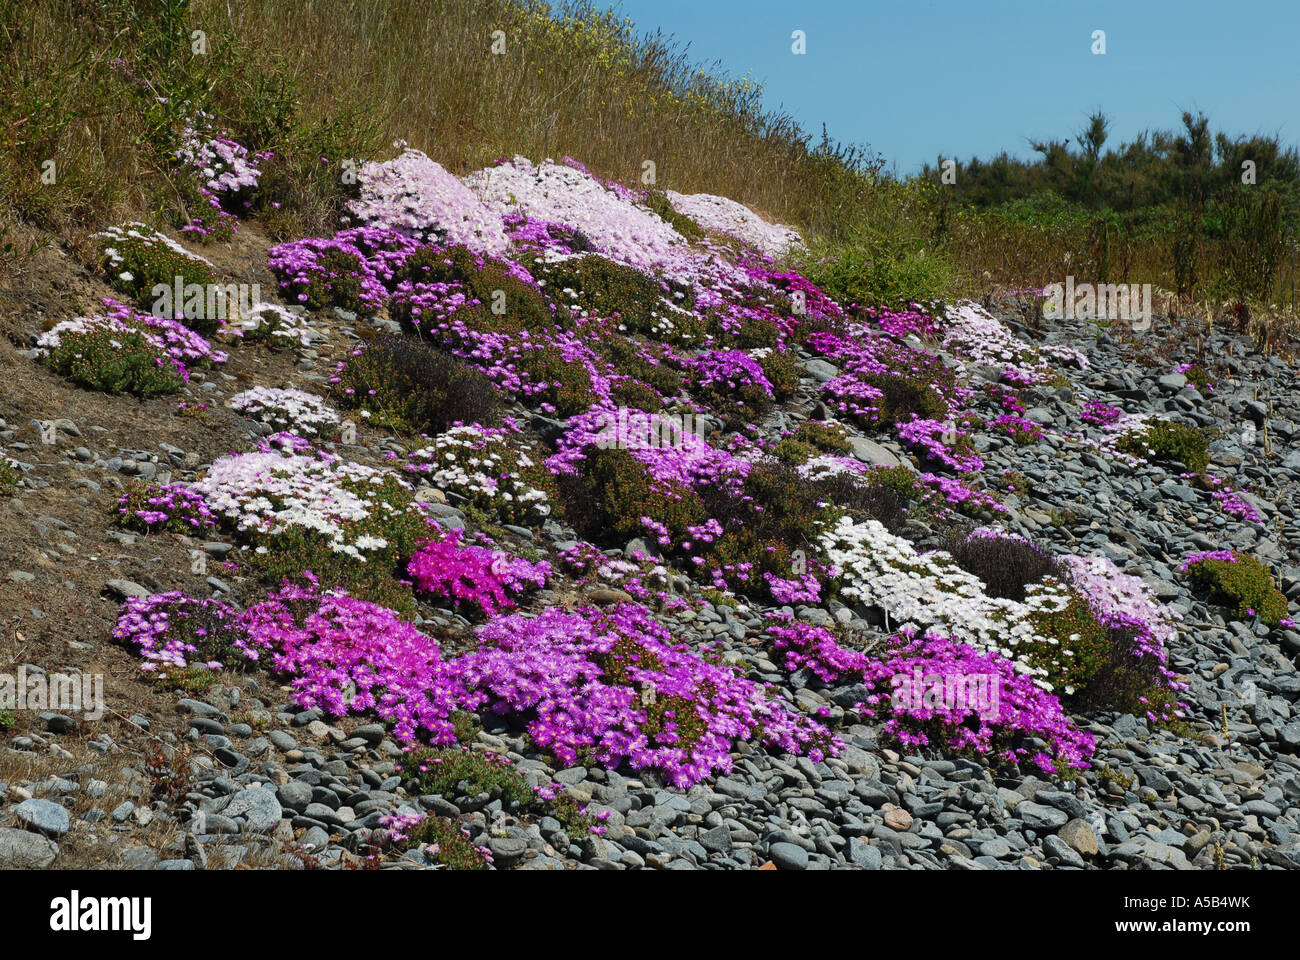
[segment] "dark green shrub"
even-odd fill
[[[450,354],[437,349],[426,342],[403,336],[381,335],[355,350],[336,372],[334,390],[343,403],[369,412],[368,423],[414,433],[438,433],[455,422],[490,424],[498,418],[501,404],[500,395],[487,377]]]
[[[550,403],[559,417],[567,417],[584,412],[592,405],[594,394],[590,376],[583,365],[567,361],[558,348],[550,346],[540,349],[522,350],[516,362],[516,366],[528,383],[539,386],[545,384],[543,389],[528,394],[529,403]]]
[[[616,405],[633,409],[648,411],[654,411],[660,409],[663,405],[663,399],[657,391],[642,381],[632,378],[627,378],[619,381],[611,387],[611,397]]]
[[[586,256],[549,264],[535,262],[536,275],[545,281],[546,289],[561,307],[566,308],[575,316],[617,319],[625,332],[641,334],[660,341],[694,344],[702,340],[704,324],[692,314],[672,310],[671,303],[689,311],[695,306],[692,288],[665,282],[628,265],[620,264],[599,255]]]
[[[846,454],[851,450],[847,432],[840,424],[809,420],[804,422],[793,432],[779,441],[774,447],[772,451],[776,457],[794,465],[801,464],[819,453]]]
[[[599,340],[596,347],[618,373],[635,378],[648,384],[665,397],[677,397],[683,388],[683,375],[672,365],[676,359],[670,355],[668,349],[658,344],[640,344],[616,333],[610,332]]]
[[[516,333],[524,330],[539,333],[555,326],[556,317],[551,305],[542,291],[511,273],[508,265],[493,258],[479,255],[460,245],[445,247],[430,245],[412,253],[394,275],[393,285],[405,280],[415,283],[458,283],[463,286],[467,297],[481,301],[475,315],[476,327],[504,333]],[[410,320],[405,309],[398,307],[394,316],[400,320]],[[492,312],[496,303],[501,303],[502,313]]]
[[[881,390],[884,395],[880,403],[880,424],[890,424],[909,421],[913,413],[920,419],[942,420],[947,418],[949,411],[948,404],[929,382],[921,377],[886,374],[860,376],[861,380]]]
[[[402,757],[399,768],[403,778],[415,781],[410,792],[417,795],[434,794],[452,800],[478,797],[486,793],[491,800],[500,800],[504,809],[514,812],[555,817],[574,840],[585,835],[597,820],[585,812],[569,794],[558,793],[549,801],[531,786],[529,781],[506,757],[459,747],[411,749]]]
[[[1111,632],[1098,621],[1085,598],[1071,589],[1067,606],[1062,610],[1036,610],[1029,618],[1037,635],[1049,640],[1024,639],[1016,649],[1030,664],[1047,670],[1046,679],[1063,694],[1081,691],[1104,670],[1111,660],[1113,649]],[[1044,583],[1050,585],[1056,581],[1049,577]]]
[[[1039,581],[1053,571],[1053,562],[1048,552],[1031,543],[1007,537],[995,536],[968,536],[959,532],[952,532],[944,538],[941,549],[947,552],[960,567],[984,581],[987,595],[1023,602],[1025,598],[1025,585]]]
[[[612,538],[620,542],[647,534],[640,518],[648,515],[663,523],[677,542],[688,526],[700,524],[706,519],[704,506],[697,494],[689,489],[675,490],[672,496],[655,489],[644,465],[627,450],[614,448],[589,452],[578,476],[560,476],[555,479],[559,498],[566,519],[584,538],[598,542],[607,542]]]
[[[100,244],[103,255],[103,264],[112,286],[133,299],[145,310],[150,310],[154,297],[152,291],[159,283],[173,291],[178,277],[183,287],[190,284],[208,285],[213,279],[209,266],[202,261],[173,249],[159,239],[151,239],[148,235],[140,237],[129,236],[102,238]],[[204,326],[197,326],[187,320],[187,325],[203,334],[216,329],[217,323],[214,319]],[[149,229],[142,224],[131,224],[137,232],[143,234]],[[180,311],[180,304],[175,304],[176,311]],[[122,232],[119,228],[111,233]]]

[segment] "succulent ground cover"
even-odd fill
[[[596,177],[575,161],[533,163],[517,157],[459,179],[425,154],[404,148],[391,160],[368,163],[337,232],[278,242],[266,255],[284,303],[260,303],[240,328],[211,331],[260,361],[288,348],[312,371],[327,340],[322,318],[348,329],[309,389],[243,381],[224,405],[259,430],[185,479],[136,480],[115,499],[118,528],[165,542],[217,538],[238,598],[164,589],[125,601],[114,633],[162,684],[197,691],[239,672],[270,671],[299,707],[331,718],[376,717],[407,751],[402,773],[414,787],[446,797],[491,795],[516,815],[561,821],[561,833],[599,835],[599,821],[502,760],[485,761],[474,732],[484,726],[522,739],[557,766],[585,766],[685,789],[730,775],[750,751],[822,765],[868,729],[899,749],[1069,777],[1088,769],[1098,743],[1085,729],[1094,711],[1124,711],[1170,727],[1189,718],[1188,682],[1175,665],[1181,615],[1113,557],[992,525],[1022,523],[1029,480],[992,467],[995,453],[1072,445],[1132,473],[1181,464],[1186,493],[1225,524],[1265,526],[1253,494],[1208,470],[1212,436],[1182,420],[1157,419],[1060,387],[1063,371],[1087,372],[1088,358],[1068,345],[1024,338],[979,303],[888,308],[835,302],[785,259],[802,238],[722,198],[632,190]],[[189,370],[219,366],[230,356],[177,319],[152,317],[110,300],[108,314],[56,324],[39,341],[47,363],[82,384],[146,394],[188,385]],[[1197,587],[1268,630],[1288,627],[1288,601],[1253,556],[1227,549],[1190,556],[1181,570]],[[260,159],[232,140],[196,127],[180,160],[202,175],[222,210],[239,208],[261,186]],[[392,848],[459,868],[489,867],[493,859],[452,821],[409,811],[384,820]],[[762,611],[762,637],[783,675],[816,678],[797,698],[735,650],[720,649],[681,624],[715,611]],[[130,285],[128,254],[198,271],[177,244],[135,228],[108,236]],[[728,612],[713,636],[748,641],[759,633]],[[144,350],[149,364],[135,381],[115,368]],[[1069,417],[1044,419],[1041,405],[1054,395]]]
[[[668,194],[675,217],[662,200],[600,180],[574,161],[536,166],[518,157],[459,180],[425,155],[407,148],[391,161],[363,166],[355,226],[278,245],[268,259],[287,297],[312,310],[389,311],[406,330],[356,345],[331,378],[335,395],[367,424],[421,437],[394,472],[361,466],[311,445],[339,416],[321,397],[260,386],[242,392],[231,406],[284,432],[252,452],[231,454],[188,487],[137,491],[122,500],[124,521],[151,529],[212,525],[236,537],[273,594],[259,614],[264,647],[268,628],[305,603],[320,603],[337,644],[363,604],[390,602],[409,614],[423,598],[450,603],[488,621],[451,675],[433,643],[410,633],[408,674],[386,687],[384,715],[446,740],[452,707],[530,714],[529,736],[562,759],[656,767],[683,784],[728,768],[729,737],[756,737],[792,753],[830,750],[834,739],[677,650],[649,609],[505,614],[519,593],[547,585],[551,567],[479,546],[440,526],[402,473],[461,503],[484,523],[567,522],[598,543],[641,538],[698,586],[785,603],[820,603],[831,596],[881,611],[889,627],[924,637],[882,664],[947,641],[946,658],[978,658],[1011,682],[1070,697],[1094,690],[1117,658],[1149,659],[1141,682],[1176,686],[1163,655],[1169,635],[1151,600],[1116,571],[1076,558],[1058,568],[1039,548],[985,533],[951,541],[953,553],[919,550],[901,533],[913,522],[952,524],[1006,510],[979,478],[984,466],[971,438],[989,428],[1020,444],[1042,439],[1042,428],[1024,417],[1017,391],[1050,380],[1053,363],[1086,364],[1076,350],[1028,345],[974,303],[940,311],[842,308],[799,274],[769,259],[799,241],[795,234],[760,227],[728,201]],[[833,415],[765,441],[759,424],[800,388],[799,348],[838,366],[821,387]],[[936,473],[867,465],[851,455],[857,430],[894,440]],[[496,426],[497,411],[512,402],[560,420],[536,453],[516,422]],[[618,573],[618,582],[662,606],[670,573],[660,565]],[[1005,383],[975,392],[960,375],[965,363],[999,367]],[[1093,404],[1081,418],[1123,437],[1142,431]],[[998,550],[1025,551],[1044,569],[1022,574],[986,559]],[[311,593],[302,580],[342,589],[359,565],[363,597]],[[710,434],[686,428],[682,410],[722,423]],[[648,683],[673,709],[637,707]],[[560,689],[580,689],[583,699],[565,705]],[[705,233],[728,235],[740,248],[703,239]],[[574,574],[591,566],[571,555],[564,566]],[[978,405],[1002,411],[987,428]],[[293,671],[296,654],[280,653],[279,668]],[[414,720],[396,700],[416,698]],[[1083,579],[1114,587],[1080,590]],[[1083,755],[1061,748],[1067,766]]]

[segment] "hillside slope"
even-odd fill
[[[140,224],[69,249],[40,243],[3,289],[3,434],[10,465],[0,510],[6,608],[17,612],[0,648],[25,673],[104,675],[104,717],[24,708],[4,716],[2,856],[7,865],[513,867],[529,869],[1159,867],[1291,868],[1300,865],[1300,725],[1296,627],[1300,394],[1291,367],[1243,339],[1164,315],[1145,330],[1043,319],[1035,298],[892,310],[837,303],[783,262],[800,236],[718,196],[663,194],[598,179],[577,162],[505,160],[460,178],[409,147],[362,168],[341,230],[274,243],[256,219],[238,219],[267,162],[231,139],[196,128],[192,170],[237,232],[189,247]],[[247,307],[214,317],[201,301],[161,311],[154,281],[244,285]]]

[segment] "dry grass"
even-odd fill
[[[0,0],[0,78],[0,158],[15,171],[4,200],[25,218],[56,230],[100,223],[129,211],[178,214],[193,204],[168,174],[171,135],[188,98],[215,115],[252,149],[274,148],[283,160],[286,231],[332,221],[342,207],[337,167],[320,163],[320,157],[374,159],[391,155],[391,141],[401,137],[460,174],[503,156],[576,157],[602,176],[640,183],[644,161],[654,161],[659,187],[724,194],[819,232],[835,232],[872,187],[861,153],[811,143],[790,117],[761,110],[757,86],[746,80],[719,79],[691,62],[674,40],[637,36],[615,17],[581,2],[550,9],[532,0],[396,0],[279,0],[237,5],[220,0],[165,0],[143,5],[119,0]],[[205,31],[208,55],[190,53],[190,34]],[[51,158],[57,163],[57,184],[41,183],[42,164]],[[504,53],[492,52],[496,30],[504,33]]]

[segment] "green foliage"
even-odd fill
[[[640,344],[616,333],[611,332],[602,336],[596,347],[601,351],[602,355],[618,372],[635,378],[649,385],[664,397],[677,397],[683,388],[683,378],[680,372],[673,367],[669,349],[658,344]],[[653,408],[641,407],[647,411]]]
[[[182,668],[169,670],[166,675],[158,675],[156,684],[161,690],[180,692],[192,695],[205,693],[218,682],[219,674],[199,664],[193,664]]]
[[[1193,472],[1203,471],[1209,463],[1208,439],[1204,431],[1199,428],[1171,421],[1158,420],[1148,424],[1145,430],[1137,430],[1127,433],[1117,445],[1117,449],[1125,453],[1159,462],[1184,464]]]
[[[754,465],[746,477],[739,498],[730,497],[722,490],[711,488],[702,494],[710,516],[719,520],[724,531],[707,552],[705,569],[722,569],[731,587],[759,592],[765,589],[764,572],[787,579],[792,576],[792,551],[801,548],[809,559],[818,552],[817,535],[823,524],[832,523],[843,507],[826,481],[809,481],[787,463],[760,463]]]
[[[489,870],[489,862],[482,850],[472,844],[460,824],[448,818],[439,816],[428,816],[409,832],[406,840],[400,843],[401,849],[406,850],[422,848],[430,859],[453,870]]]
[[[558,793],[549,801],[531,786],[527,778],[504,756],[458,747],[415,748],[404,755],[401,762],[402,775],[415,781],[413,792],[419,795],[434,794],[453,800],[460,798],[479,798],[486,793],[489,801],[500,800],[504,809],[519,814],[528,813],[556,818],[573,839],[584,836],[597,821],[566,793]]]
[[[593,388],[590,376],[583,365],[567,361],[559,349],[551,346],[540,349],[522,350],[516,362],[517,369],[534,385],[547,384],[544,389],[530,394],[530,401],[554,405],[557,416],[566,418],[587,411],[593,401]]]
[[[1212,385],[1208,373],[1202,365],[1198,364],[1193,364],[1184,371],[1184,375],[1189,383],[1193,385],[1201,394],[1208,395],[1211,391]]]
[[[587,539],[628,539],[646,534],[641,517],[650,516],[664,524],[677,540],[688,526],[702,523],[707,518],[699,496],[689,489],[675,490],[668,494],[656,488],[643,465],[626,449],[613,448],[588,452],[577,477],[557,477],[557,487],[566,519]]]
[[[1063,691],[1068,687],[1080,692],[1110,661],[1112,646],[1111,634],[1093,615],[1086,598],[1070,590],[1068,605],[1061,611],[1037,610],[1029,617],[1037,634],[1050,640],[1046,642],[1037,640],[1022,640],[1017,648],[1031,665],[1047,670],[1046,680]],[[1042,582],[1048,584],[1054,583],[1053,578],[1047,577]]]
[[[308,272],[308,282],[299,292],[307,297],[300,302],[313,309],[336,307],[355,312],[361,312],[365,308],[360,298],[361,286],[361,261],[355,254],[331,248],[318,257],[317,268]]]
[[[789,399],[797,393],[802,372],[802,368],[791,351],[781,351],[773,347],[766,355],[759,358],[758,362],[765,376],[772,385],[775,399],[780,402]]]
[[[806,461],[819,452],[833,454],[847,454],[852,448],[848,438],[847,430],[840,424],[821,421],[809,420],[803,422],[795,431],[780,440],[773,449],[773,454],[783,461],[797,465]]]
[[[844,241],[829,243],[817,240],[809,244],[809,252],[798,264],[801,273],[840,303],[870,306],[899,306],[914,302],[929,302],[949,297],[960,277],[957,268],[945,252],[933,246],[928,237],[896,227],[862,226]]]
[[[334,550],[332,538],[312,529],[295,525],[273,535],[254,535],[251,544],[268,547],[265,552],[249,551],[246,569],[272,588],[287,580],[299,581],[303,571],[310,571],[318,579],[321,589],[346,589],[350,594],[409,615],[416,611],[404,567],[421,542],[429,538],[432,530],[420,510],[413,508],[414,496],[392,476],[385,476],[381,485],[350,480],[343,483],[373,504],[366,519],[341,522],[340,535],[344,543],[355,543],[360,536],[372,536],[386,541],[385,547],[365,551],[363,563],[345,553]]]
[[[141,332],[109,329],[99,325],[85,332],[60,333],[60,345],[51,349],[44,361],[53,371],[84,387],[109,393],[130,393],[142,399],[154,395],[178,392],[185,383],[170,361],[159,357],[157,349]]]
[[[886,373],[882,374],[860,375],[859,379],[881,390],[884,395],[879,404],[879,423],[886,424],[909,421],[914,413],[920,419],[945,420],[949,412],[948,404],[935,389],[931,381],[920,375],[901,375]]]
[[[618,319],[622,332],[639,334],[661,341],[693,345],[702,341],[703,324],[696,316],[673,309],[675,305],[689,311],[695,305],[692,287],[659,280],[634,267],[618,263],[597,254],[589,255],[549,264],[533,261],[534,276],[545,280],[546,287],[563,307],[576,316]]]
[[[1275,280],[1288,245],[1283,231],[1283,201],[1279,194],[1261,186],[1243,185],[1234,189],[1223,201],[1224,259],[1220,284],[1223,293],[1240,301],[1267,301],[1273,293]]]
[[[655,411],[663,407],[663,399],[659,393],[647,384],[634,378],[626,378],[615,383],[611,388],[610,395],[616,405],[633,409],[648,411]]]
[[[1209,590],[1216,599],[1234,608],[1234,615],[1243,618],[1257,617],[1270,627],[1276,627],[1287,616],[1288,606],[1287,598],[1278,588],[1269,570],[1258,560],[1252,556],[1234,551],[1235,561],[1204,559],[1190,565],[1187,571],[1194,583]]]
[[[475,328],[513,334],[526,330],[537,333],[555,325],[556,318],[551,305],[539,289],[510,273],[508,265],[498,260],[477,254],[460,244],[444,248],[430,246],[414,253],[394,275],[393,284],[405,281],[416,283],[457,283],[463,286],[467,299],[480,301],[481,306],[474,312]],[[399,306],[392,312],[395,319],[411,321],[408,310]],[[498,314],[493,307],[498,304],[504,312]]]
[[[661,190],[650,190],[646,200],[646,206],[668,223],[689,241],[695,241],[703,238],[705,234],[703,230],[692,218],[675,210],[672,206],[665,192]]]
[[[129,237],[119,240],[103,239],[100,248],[113,251],[112,255],[105,254],[104,265],[111,285],[134,300],[142,309],[151,310],[155,298],[152,292],[155,286],[161,284],[174,293],[176,281],[179,277],[183,288],[193,283],[205,286],[213,281],[208,264],[171,248],[160,241],[137,237]],[[186,317],[185,324],[200,333],[209,334],[219,327],[218,318]],[[173,302],[174,315],[181,312],[182,304]]]
[[[22,479],[22,471],[7,458],[0,456],[0,498],[14,496]]]

